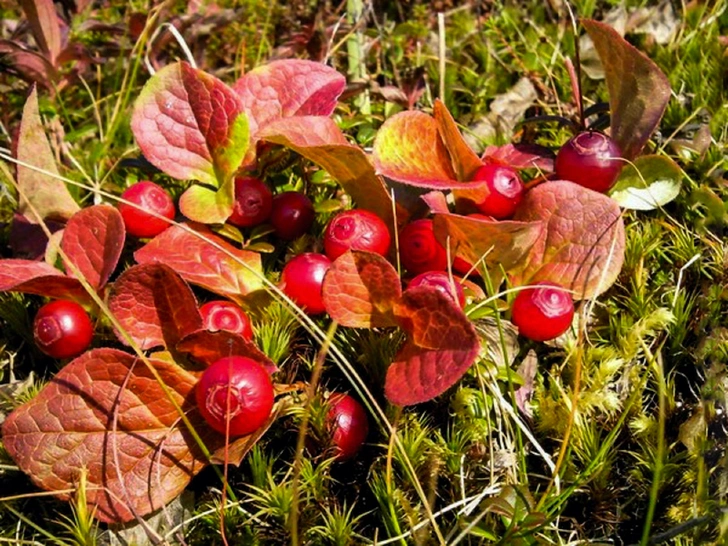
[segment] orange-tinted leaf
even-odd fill
[[[42,173],[32,168],[17,164],[17,182],[20,195],[18,211],[34,223],[38,223],[42,219],[68,219],[80,208],[71,196],[63,181],[58,178],[57,166],[40,117],[37,94],[37,90],[34,85],[24,107],[18,138],[16,157],[19,161],[50,173]]]
[[[589,298],[597,295],[609,288],[617,278],[623,264],[625,239],[624,225],[618,204],[609,197],[568,181],[553,181],[538,185],[527,193],[514,218],[526,222],[542,222],[544,227],[524,262],[523,268],[514,273],[512,280],[517,286],[542,281],[551,281],[573,290],[575,299]]]
[[[401,281],[394,267],[381,256],[370,252],[348,251],[334,261],[325,276],[322,290],[326,308],[330,317],[346,327],[368,328],[394,326],[397,324],[392,313],[394,303],[401,297]]]
[[[206,330],[198,330],[190,333],[180,340],[176,347],[179,352],[187,354],[206,366],[210,365],[222,358],[234,355],[248,357],[258,362],[271,374],[275,373],[278,369],[274,362],[269,358],[252,342],[235,333],[222,330],[213,332]]]
[[[629,43],[607,24],[587,19],[581,21],[592,40],[603,65],[608,89],[611,114],[611,135],[620,147],[624,158],[632,159],[639,153],[659,123],[670,98],[671,90],[669,81],[655,63]]]
[[[441,100],[437,99],[434,105],[434,117],[436,121],[440,137],[449,153],[451,161],[457,180],[462,181],[470,181],[476,170],[481,167],[483,163],[465,141],[460,132],[451,114]]]
[[[247,295],[263,288],[261,259],[259,253],[238,249],[204,226],[196,224],[172,225],[140,249],[135,252],[134,257],[139,264],[162,263],[169,266],[188,282],[239,302]]]
[[[521,263],[539,237],[543,228],[541,221],[489,221],[456,214],[435,214],[433,219],[436,238],[445,246],[449,244],[452,255],[461,258],[471,264],[478,262],[485,255],[484,262],[490,266],[502,267],[507,271]]]
[[[135,357],[121,351],[105,348],[90,351],[69,363],[34,398],[11,413],[2,426],[4,447],[22,470],[40,487],[51,492],[74,489],[82,469],[87,471],[87,496],[89,508],[96,508],[96,516],[104,522],[125,522],[158,509],[178,495],[207,462],[181,421],[179,415],[146,365]],[[193,390],[197,377],[173,363],[149,360],[174,398],[212,450],[223,444],[223,436],[210,432],[194,405]],[[58,495],[66,500],[70,495],[65,491]]]
[[[109,300],[109,308],[126,333],[144,350],[161,345],[173,351],[177,342],[188,334],[202,328],[202,319],[197,307],[197,302],[190,288],[172,268],[162,264],[149,263],[142,265],[137,265],[125,270],[113,284]],[[128,344],[124,336],[118,331],[117,335],[123,343]]]
[[[49,264],[32,260],[8,259],[0,261],[0,291],[14,291],[56,298],[71,299],[83,304],[91,299],[78,280],[67,276]]]
[[[436,289],[424,286],[406,290],[396,308],[397,318],[402,328],[409,333],[409,338],[388,369],[385,384],[385,395],[391,403],[402,406],[417,404],[431,399],[441,394],[456,383],[473,363],[480,352],[480,344],[473,326],[456,303]]]
[[[85,208],[76,213],[69,221],[64,231],[61,246],[71,262],[78,268],[81,274],[89,283],[92,287],[98,290],[104,286],[116,267],[123,248],[125,237],[125,229],[122,217],[116,208],[109,205],[98,205]],[[72,271],[68,270],[69,275],[73,276]]]

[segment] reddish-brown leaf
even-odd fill
[[[99,290],[104,286],[116,267],[123,248],[125,237],[125,229],[123,219],[117,209],[109,205],[97,205],[82,209],[70,219],[64,231],[61,246],[71,262],[78,268],[81,274],[95,290]],[[68,272],[69,276],[75,276],[69,267]]]
[[[61,36],[61,29],[53,0],[21,0],[20,3],[27,20],[31,27],[36,42],[40,48],[46,55],[53,65],[61,50],[62,39]]]
[[[441,394],[456,383],[473,363],[479,354],[480,344],[474,328],[457,304],[433,287],[417,287],[405,291],[395,310],[400,325],[409,334],[409,338],[388,369],[385,384],[385,395],[391,403],[402,406],[417,404],[431,399]]]
[[[361,328],[369,328],[393,326],[397,324],[393,315],[393,306],[402,294],[400,278],[392,265],[381,256],[370,252],[348,251],[333,262],[324,279],[323,288],[323,297],[328,314],[343,326]]]
[[[346,85],[345,78],[335,70],[321,63],[303,60],[286,59],[272,62],[258,67],[245,74],[234,84],[234,89],[241,99],[249,119],[251,136],[255,139],[260,138],[257,133],[270,123],[279,119],[297,116],[329,116],[334,110],[338,99]]]
[[[222,330],[213,332],[206,330],[198,330],[190,333],[180,340],[176,347],[177,351],[187,354],[206,366],[210,365],[222,358],[234,355],[250,358],[258,362],[271,374],[275,373],[278,369],[275,363],[269,358],[252,342],[235,333]]]
[[[180,339],[202,327],[202,320],[195,297],[190,288],[180,276],[171,268],[162,264],[149,263],[142,265],[137,265],[125,270],[113,284],[109,298],[109,308],[128,336],[143,350],[162,345],[172,351]],[[117,336],[126,345],[130,342],[118,331]]]
[[[515,219],[524,222],[543,222],[543,229],[527,256],[521,269],[513,274],[512,280],[517,286],[542,281],[552,281],[573,290],[575,299],[589,298],[598,295],[611,286],[616,279],[623,265],[625,238],[624,225],[618,204],[609,197],[568,181],[554,181],[541,184],[529,191],[516,212]]]
[[[22,470],[40,487],[51,492],[66,491],[58,494],[63,499],[69,498],[68,490],[73,490],[83,469],[87,471],[87,495],[89,508],[95,508],[97,517],[106,522],[125,522],[158,509],[178,495],[207,462],[181,421],[180,416],[146,365],[133,356],[118,350],[105,348],[89,351],[66,366],[34,398],[11,413],[2,426],[4,447]],[[212,451],[221,445],[224,438],[211,432],[195,408],[193,390],[197,377],[173,363],[149,360],[175,399]]]
[[[437,99],[434,105],[434,116],[440,136],[445,146],[449,153],[453,169],[456,174],[457,181],[467,181],[471,180],[476,170],[481,167],[483,163],[465,141],[460,132],[450,112],[441,100]]]
[[[629,43],[607,24],[583,18],[582,23],[592,40],[603,65],[608,89],[611,115],[611,135],[619,145],[625,158],[632,159],[639,153],[659,123],[671,96],[670,82],[654,62]]]
[[[5,63],[22,78],[29,82],[52,89],[58,73],[48,59],[38,52],[25,49],[20,43],[10,40],[0,40],[0,55],[2,55]]]
[[[57,269],[47,263],[32,260],[10,259],[0,260],[0,291],[14,291],[56,298],[70,299],[83,303],[90,301],[90,297],[78,280],[67,276]]]
[[[207,227],[197,224],[182,224],[171,226],[140,249],[133,255],[139,264],[154,263],[162,263],[168,265],[188,282],[200,286],[213,292],[240,302],[249,294],[263,288],[261,258],[258,253],[239,249],[214,234]]]
[[[491,163],[495,162],[509,166],[516,169],[522,169],[537,168],[544,173],[553,173],[555,157],[553,151],[546,147],[534,144],[514,144],[511,143],[500,146],[493,145],[486,147],[482,157],[483,161]]]

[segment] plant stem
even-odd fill
[[[364,53],[363,52],[363,35],[360,23],[362,19],[364,10],[364,4],[363,0],[347,0],[347,22],[356,28],[347,41],[348,67],[348,75],[352,81],[367,81],[367,71]],[[355,99],[355,104],[363,116],[371,116],[371,106],[369,92],[366,90]]]

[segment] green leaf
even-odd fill
[[[646,211],[661,207],[675,199],[679,194],[682,184],[683,172],[677,164],[667,157],[652,155],[638,157],[634,162],[623,169],[615,185],[609,194],[622,208]]]

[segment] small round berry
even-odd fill
[[[118,207],[123,219],[127,233],[137,237],[154,237],[166,229],[170,224],[162,219],[150,214],[150,211],[170,220],[175,217],[176,211],[174,203],[170,195],[162,187],[151,181],[140,181],[131,186],[122,193],[121,198],[131,203],[119,202]]]
[[[286,263],[282,271],[280,287],[287,296],[304,309],[307,314],[312,315],[323,313],[326,309],[322,295],[322,286],[325,275],[331,265],[331,260],[323,254],[315,253],[305,253],[296,256]]]
[[[482,202],[476,203],[476,207],[485,215],[498,219],[510,218],[514,214],[517,207],[521,201],[525,192],[525,187],[518,173],[515,169],[503,165],[493,164],[486,164],[479,168],[472,177],[474,181],[485,183],[489,193]]]
[[[247,357],[233,356],[220,359],[207,368],[202,374],[195,388],[195,395],[198,409],[209,425],[218,432],[226,434],[226,420],[229,419],[229,432],[231,436],[239,436],[252,433],[262,426],[270,415],[274,404],[274,389],[269,375],[260,363]]]
[[[369,429],[368,417],[362,405],[350,396],[342,393],[337,393],[330,396],[327,417],[332,443],[336,451],[336,458],[340,460],[350,459],[359,451],[366,439]]]
[[[446,249],[435,239],[433,223],[432,219],[420,219],[406,225],[399,234],[400,259],[405,268],[412,274],[417,274],[429,271],[446,270],[448,265]]]
[[[324,247],[326,255],[333,261],[349,249],[372,252],[384,256],[388,253],[391,241],[390,233],[384,221],[372,212],[361,209],[352,209],[337,214],[329,223],[324,234]]]
[[[460,308],[464,308],[465,300],[464,292],[459,282],[452,282],[448,273],[440,271],[430,271],[420,274],[413,278],[408,284],[408,288],[412,288],[420,286],[429,286],[436,289],[458,304]]]
[[[303,193],[292,191],[288,191],[277,195],[273,198],[270,219],[272,225],[277,236],[285,240],[292,240],[297,238],[308,232],[312,225],[315,217],[315,213],[313,205],[308,197]]]
[[[537,286],[529,287],[520,291],[514,300],[512,307],[512,322],[518,328],[521,335],[535,341],[547,341],[555,338],[566,332],[571,325],[574,313],[574,307],[572,298],[566,290],[555,283],[547,282],[540,282]]]
[[[246,339],[251,340],[254,335],[250,319],[246,313],[238,305],[226,300],[213,300],[202,305],[199,310],[203,320],[203,327],[207,330],[215,332],[216,331],[223,330],[239,334]]]
[[[34,340],[41,351],[50,356],[59,359],[77,356],[87,349],[91,342],[93,335],[93,324],[82,306],[75,302],[67,300],[55,300],[41,307],[35,317],[33,326]]]
[[[268,220],[272,210],[272,193],[265,183],[258,179],[253,177],[239,177],[235,179],[235,198],[232,215],[228,218],[228,222],[240,227],[252,227],[260,224]]]
[[[560,148],[555,161],[555,170],[557,178],[571,181],[588,188],[600,192],[605,192],[609,190],[616,180],[622,168],[621,151],[615,141],[606,135],[595,131],[587,131],[578,134]]]

